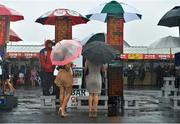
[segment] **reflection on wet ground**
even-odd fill
[[[63,123],[70,122],[83,123],[81,122],[90,123],[102,122],[115,123],[176,123],[180,122],[180,111],[175,111],[171,109],[167,108],[164,108],[160,107],[158,103],[159,103],[158,99],[160,96],[160,91],[158,90],[125,90],[125,95],[128,96],[135,96],[140,98],[140,109],[136,110],[124,110],[124,111],[123,115],[118,116],[110,117],[107,116],[107,112],[99,111],[98,116],[97,118],[90,118],[88,117],[88,113],[84,111],[72,110],[68,113],[70,113],[69,117],[65,118],[60,118],[57,113],[57,109],[41,109],[40,107],[40,103],[41,89],[39,88],[34,88],[24,87],[17,90],[18,103],[17,107],[10,111],[0,111],[0,118],[1,118],[0,122],[3,123],[39,123],[37,122],[44,123],[56,123],[60,122]]]

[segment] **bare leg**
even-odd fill
[[[96,118],[97,114],[97,110],[99,97],[97,93],[94,93],[94,113],[95,113],[94,115]]]
[[[33,80],[33,87],[35,87],[35,80]]]
[[[62,113],[65,114],[65,108],[70,98],[71,94],[71,90],[66,90],[66,94],[63,101],[62,106],[61,104]]]
[[[92,107],[93,95],[92,93],[89,93],[89,97],[88,101],[89,107],[89,112],[92,112]]]
[[[64,100],[65,95],[65,91],[63,87],[61,86],[59,89],[59,100],[60,106],[61,108]]]

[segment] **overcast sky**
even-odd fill
[[[104,2],[108,2],[111,0],[0,0],[0,4],[2,4],[6,6],[16,10],[23,15],[25,19],[21,21],[15,22],[11,22],[11,27],[24,41],[17,43],[12,44],[43,44],[45,39],[54,39],[55,34],[54,33],[54,26],[44,25],[38,23],[34,23],[36,19],[46,12],[52,10],[59,8],[65,8],[77,11],[78,12],[83,15],[86,15],[91,9]],[[142,15],[142,20],[135,20],[124,24],[124,38],[130,45],[137,46],[147,46],[160,38],[170,35],[174,36],[178,36],[179,32],[177,27],[170,28],[162,26],[157,26],[157,24],[161,18],[164,14],[175,6],[180,6],[180,0],[117,0],[117,1],[126,3],[132,6],[138,10]],[[90,21],[86,24],[81,24],[73,27],[73,37],[75,38],[82,39],[93,33],[100,32],[106,32],[106,23],[101,22],[97,21]]]

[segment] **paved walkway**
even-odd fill
[[[160,91],[158,90],[125,90],[124,94],[126,95],[133,96],[137,96],[141,98],[141,109],[139,110],[125,110],[123,115],[113,117],[109,117],[107,116],[107,112],[103,111],[99,112],[97,118],[89,118],[87,112],[80,111],[76,110],[72,110],[69,117],[63,118],[59,117],[57,113],[57,109],[41,109],[40,107],[40,103],[41,89],[39,88],[22,88],[17,90],[18,104],[18,106],[11,111],[1,111],[0,114],[0,123],[67,123],[65,122],[72,123],[180,123],[180,111],[174,111],[170,109],[160,108],[158,105],[158,99],[160,96]]]

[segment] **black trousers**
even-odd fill
[[[41,72],[42,86],[43,95],[56,95],[56,98],[59,98],[59,89],[55,84],[54,82],[55,76],[53,76],[53,72],[43,72],[45,71]],[[53,90],[51,94],[50,92],[50,89],[52,85],[53,86]]]
[[[52,72],[48,72],[42,71],[41,74],[42,83],[42,87],[43,95],[50,95],[50,91],[49,91],[52,85],[53,85],[54,77]]]

